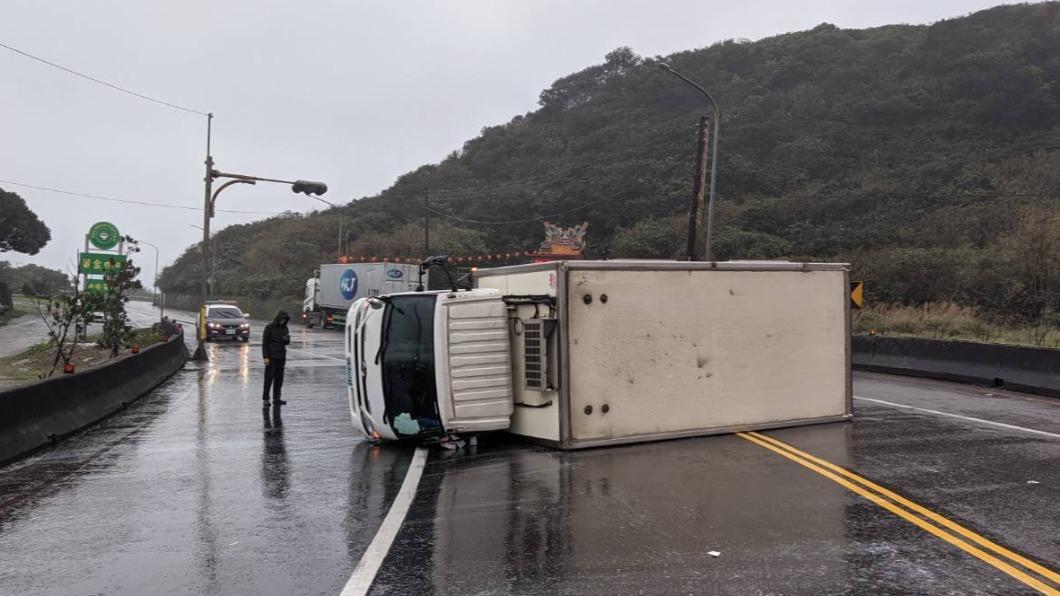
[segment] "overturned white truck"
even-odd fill
[[[848,267],[842,264],[759,262],[559,261],[478,271],[473,289],[392,294],[358,300],[349,310],[346,337],[348,398],[355,431],[374,440],[417,440],[446,435],[502,430],[552,446],[567,449],[845,420],[851,416],[851,398]]]

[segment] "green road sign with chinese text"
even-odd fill
[[[86,252],[80,254],[78,266],[78,272],[82,274],[91,275],[101,275],[118,271],[122,263],[126,260],[126,256],[122,255],[102,253],[90,253]]]
[[[89,231],[89,240],[93,246],[100,249],[107,250],[114,248],[118,243],[120,239],[119,231],[114,225],[108,222],[98,222],[93,224]]]
[[[105,293],[107,290],[107,284],[105,280],[90,279],[85,282],[85,293]]]

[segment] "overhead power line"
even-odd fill
[[[85,74],[26,52],[3,43],[0,43],[0,47],[23,56],[30,59],[63,71],[76,76],[138,98],[181,111],[208,117],[207,113],[142,94],[120,86]]]
[[[528,218],[513,220],[481,220],[457,216],[428,207],[428,211],[437,215],[458,221],[468,223],[488,225],[509,225],[536,222],[551,219],[595,205],[622,195],[628,192],[632,192],[632,189],[622,189],[595,200],[555,213],[547,215],[540,215]],[[676,163],[661,173],[658,177],[665,177],[684,164]],[[559,194],[554,192],[553,196]]]
[[[608,195],[599,199],[548,215],[540,215],[528,218],[513,220],[480,220],[462,217],[442,212],[432,208],[428,208],[429,211],[435,214],[455,220],[468,223],[492,225],[500,225],[528,223],[550,219],[596,205],[604,201],[614,198],[630,191],[627,188]]]
[[[76,192],[0,179],[0,184],[6,184],[72,196],[85,198],[144,206],[195,211],[202,212],[202,207],[198,207],[152,202],[139,201],[115,198],[106,196]],[[217,212],[222,212],[240,214],[265,215],[283,215],[285,212],[276,212],[254,211],[223,209],[216,209]]]

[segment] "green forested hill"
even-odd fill
[[[226,295],[296,296],[315,264],[336,259],[339,217],[350,232],[349,255],[420,256],[424,190],[431,188],[432,252],[470,254],[534,248],[541,240],[543,218],[566,225],[589,221],[589,251],[593,257],[675,257],[682,251],[697,119],[707,109],[699,96],[653,64],[659,58],[710,88],[724,110],[719,157],[717,257],[851,260],[858,276],[869,280],[875,301],[913,302],[948,300],[1035,320],[1055,311],[1060,258],[1060,3],[1000,7],[927,26],[900,25],[848,31],[828,25],[753,42],[732,40],[666,57],[641,58],[625,47],[608,54],[604,63],[564,77],[542,92],[538,110],[488,128],[442,161],[408,173],[379,195],[310,216],[280,217],[219,232],[218,287]],[[198,277],[197,247],[193,247],[161,278],[167,291],[195,293]]]

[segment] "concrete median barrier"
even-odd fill
[[[872,336],[853,336],[852,341],[852,360],[854,369],[955,381],[990,386],[1001,386],[1018,391],[1043,395],[1060,396],[1060,350],[975,342]]]
[[[0,465],[17,459],[115,413],[149,392],[173,374],[182,368],[187,358],[187,350],[181,335],[174,335],[166,342],[153,345],[134,355],[126,355],[106,365],[69,375],[60,375],[26,386],[0,392]]]

